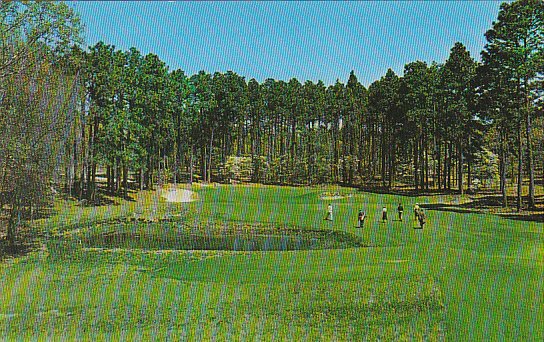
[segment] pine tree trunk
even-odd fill
[[[65,191],[69,194],[67,195],[71,195],[71,164],[72,164],[71,160],[67,162],[66,163],[64,169],[65,176],[64,183],[64,191]],[[71,158],[72,154],[69,150],[70,149],[67,149],[69,157]]]
[[[418,143],[419,139],[415,139],[414,144],[413,159],[414,157],[414,176],[415,190],[418,191],[419,189],[419,170],[418,155],[419,157],[418,148]]]
[[[174,180],[174,184],[178,184],[178,176],[180,173],[180,168],[182,152],[181,145],[181,131],[179,122],[179,118],[177,123],[178,127],[176,134],[176,140],[174,152],[174,174],[173,172]]]
[[[126,198],[128,195],[128,169],[126,163],[126,161],[123,161],[122,169],[123,171],[123,190],[124,188],[123,194]]]
[[[429,190],[429,163],[428,148],[427,139],[424,140],[425,144],[424,152],[425,174],[425,189],[428,190]]]
[[[112,193],[116,193],[118,192],[120,188],[120,184],[119,177],[120,177],[119,170],[119,162],[117,158],[113,163],[111,175],[112,179]]]
[[[441,145],[442,144],[438,143],[436,149],[437,147],[437,158],[436,156],[437,164],[437,181],[438,189],[441,190],[442,190],[441,168],[441,162],[442,164],[441,155]]]
[[[463,174],[463,150],[462,141],[460,140],[459,139],[458,148],[458,188],[461,195],[465,194],[464,193]]]
[[[381,136],[381,177],[382,187],[385,187],[386,183],[386,177],[385,179],[386,173],[386,152],[385,154],[386,148],[386,138],[385,140],[386,133],[386,129],[384,126]]]
[[[209,154],[209,158],[207,176],[207,182],[211,182],[211,173],[212,155],[213,145],[214,129],[212,128],[210,141]]]
[[[17,226],[16,217],[19,213],[19,207],[17,203],[16,204],[17,200],[16,199],[12,205],[12,207],[8,221],[8,225],[6,235],[6,239],[8,240],[10,249],[13,250],[15,244],[16,230]]]
[[[94,123],[92,129],[92,133],[90,136],[91,142],[90,146],[91,156],[91,164],[90,191],[90,201],[94,203],[96,196],[96,178],[97,164],[95,159],[96,143],[96,137],[98,133],[99,125],[99,118],[95,115],[94,119]]]
[[[144,170],[143,165],[140,169],[138,173],[138,177],[140,180],[140,191],[143,191],[144,189],[145,182],[144,175]]]
[[[189,160],[190,165],[189,176],[189,181],[191,185],[193,182],[194,163],[193,159],[194,153],[194,149],[193,145],[191,145],[190,150],[190,162]]]
[[[96,178],[97,164],[94,160],[92,163],[91,174],[91,201],[94,202],[96,198]]]
[[[79,189],[78,198],[81,199],[87,194],[84,193],[86,185],[85,177],[87,166],[87,157],[86,152],[87,154],[86,143],[86,134],[85,136],[86,129],[84,113],[85,113],[85,102],[84,99],[81,103],[81,138],[80,142],[81,146],[81,156],[82,162],[80,175],[79,180]]]
[[[471,169],[471,158],[469,157],[470,158],[466,158],[467,164],[467,190],[470,191],[472,186],[472,181],[471,176],[472,178]],[[471,139],[469,135],[468,142],[468,146],[470,149],[471,143]]]
[[[523,173],[522,175],[523,168],[523,164],[522,141],[522,134],[521,119],[519,119],[518,122],[517,132],[518,134],[518,171],[517,188],[517,192],[516,207],[518,212],[521,211],[522,205],[522,183]]]
[[[501,131],[500,138],[500,152],[499,156],[500,176],[500,188],[502,196],[503,207],[508,207],[508,200],[506,188],[507,184],[506,183],[506,156],[505,141],[506,139],[503,133]]]
[[[527,169],[529,176],[529,182],[528,205],[528,209],[535,209],[535,201],[534,168],[533,153],[531,143],[531,118],[528,98],[527,96],[526,121],[526,145],[527,153]]]
[[[92,197],[92,185],[93,187],[92,180],[92,167],[93,161],[92,163],[93,155],[93,131],[92,126],[90,123],[89,128],[88,146],[87,161],[87,176],[86,174],[87,185],[86,183],[87,189],[86,194],[89,201]]]
[[[121,169],[121,163],[119,157],[116,161],[115,170],[116,175],[115,180],[115,192],[118,193],[121,191],[121,176],[122,178]]]
[[[471,160],[469,159],[467,159],[467,189],[470,190],[471,190],[472,186],[472,175],[471,164]]]
[[[448,145],[447,167],[447,189],[450,190],[451,190],[452,173],[452,160],[453,150],[453,146],[452,142],[449,142]]]
[[[395,162],[396,144],[396,140],[394,135],[393,134],[391,143],[389,147],[389,170],[388,185],[389,189],[391,189],[393,185],[393,180],[395,172]]]
[[[70,196],[74,196],[77,191],[78,181],[78,173],[77,175],[79,165],[78,161],[78,157],[77,144],[76,140],[74,138],[73,148],[72,153],[73,151],[72,161],[73,159],[73,177],[72,188],[70,192]]]
[[[205,146],[201,146],[201,168],[200,173],[201,171],[201,177],[203,182],[206,182],[207,166],[207,149]]]
[[[295,178],[297,177],[294,170],[295,170],[295,164],[296,142],[296,120],[294,117],[293,120],[291,124],[291,131],[290,146],[290,150],[289,163],[291,171],[291,183],[293,183]],[[295,115],[293,112],[293,116]]]
[[[110,193],[114,192],[113,191],[112,181],[111,172],[111,166],[109,165],[106,166],[106,171],[107,187],[107,191]]]
[[[425,189],[425,156],[424,158],[425,142],[423,132],[424,131],[420,131],[420,137],[419,154],[418,159],[419,157],[420,181],[420,188],[421,190]]]
[[[149,154],[148,153],[146,160],[146,168],[144,174],[144,185],[146,190],[153,190],[151,187],[151,175],[152,171],[151,158]]]

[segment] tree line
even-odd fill
[[[187,75],[181,70],[172,70],[155,54],[142,55],[135,47],[123,52],[101,41],[85,50],[81,46],[81,28],[77,15],[64,4],[1,2],[0,109],[0,208],[9,208],[11,226],[30,212],[61,184],[69,195],[94,202],[103,176],[107,191],[127,196],[129,188],[152,189],[154,185],[168,182],[217,181],[242,181],[262,183],[304,185],[332,183],[385,187],[407,186],[419,191],[437,189],[441,190],[472,191],[482,184],[499,183],[503,206],[508,206],[507,182],[514,179],[517,184],[516,208],[523,208],[523,185],[527,186],[526,207],[535,207],[535,172],[543,173],[542,129],[544,62],[544,3],[537,0],[521,0],[501,5],[497,20],[485,34],[487,42],[481,54],[481,62],[476,62],[461,42],[454,45],[447,60],[441,63],[417,61],[406,64],[402,76],[389,69],[383,77],[366,87],[360,83],[352,70],[345,84],[339,81],[327,86],[321,81],[248,80],[232,71]]]
[[[501,5],[498,19],[486,33],[487,43],[482,52],[482,62],[477,62],[461,43],[455,43],[445,63],[415,61],[405,65],[403,75],[396,75],[391,69],[367,88],[360,83],[353,71],[345,84],[340,82],[327,86],[322,82],[268,79],[261,83],[253,79],[248,80],[232,71],[187,75],[181,70],[172,71],[154,54],[143,56],[135,49],[120,51],[101,42],[85,51],[78,51],[76,67],[85,83],[81,90],[80,126],[71,137],[72,152],[66,171],[67,187],[93,200],[97,166],[105,167],[109,191],[127,191],[130,172],[141,189],[150,189],[156,181],[227,181],[231,179],[278,184],[305,184],[338,183],[354,185],[371,184],[390,188],[396,185],[409,185],[418,190],[443,189],[469,192],[482,183],[498,182],[503,196],[503,204],[508,206],[507,179],[517,179],[516,207],[521,210],[524,179],[528,178],[527,207],[535,207],[535,169],[542,171],[542,142],[532,140],[532,119],[542,115],[543,41],[543,3],[539,1],[518,1]],[[535,167],[535,150],[540,165]]]

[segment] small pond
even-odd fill
[[[361,241],[358,237],[348,233],[328,230],[270,229],[254,231],[217,231],[209,230],[205,231],[169,230],[162,229],[152,230],[128,231],[126,229],[92,234],[84,234],[77,238],[80,245],[85,248],[118,248],[156,250],[166,249],[183,250],[222,250],[245,251],[281,251],[342,248],[359,247],[363,246]]]

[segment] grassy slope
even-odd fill
[[[56,216],[40,223],[41,230],[55,229],[57,221],[74,222],[136,214],[151,217],[182,213],[190,222],[216,221],[267,222],[307,228],[327,228],[352,232],[374,247],[331,250],[284,252],[179,252],[149,253],[116,250],[57,255],[54,251],[41,251],[26,257],[9,261],[0,266],[0,330],[9,337],[64,335],[68,337],[101,339],[155,336],[195,339],[340,339],[365,337],[369,339],[422,339],[475,340],[543,340],[543,330],[538,323],[544,320],[543,289],[544,249],[541,224],[502,219],[497,216],[428,211],[429,226],[417,231],[410,211],[416,199],[354,192],[353,197],[335,201],[335,222],[323,222],[328,202],[318,199],[323,191],[351,192],[347,189],[233,186],[197,189],[202,201],[188,204],[165,204],[153,193],[140,193],[136,202],[124,202],[117,206],[97,208],[58,207]],[[400,200],[407,210],[405,222],[378,223],[382,205],[388,205],[391,219]],[[356,213],[363,208],[368,216],[364,229],[355,228]],[[419,202],[446,202],[448,198],[418,198]]]

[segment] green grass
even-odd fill
[[[0,335],[5,339],[150,340],[417,340],[488,341],[499,340],[540,341],[544,339],[544,305],[543,301],[544,245],[541,223],[510,220],[493,215],[427,210],[428,226],[418,230],[411,211],[415,203],[444,203],[452,199],[441,197],[415,198],[365,193],[345,188],[328,187],[306,188],[240,185],[196,188],[201,201],[181,204],[165,203],[153,192],[136,193],[134,202],[121,201],[115,206],[91,208],[76,207],[73,203],[58,201],[53,217],[35,223],[43,247],[26,256],[5,260],[0,266]],[[146,250],[140,241],[137,248],[117,248],[113,245],[94,246],[81,242],[81,237],[128,230],[175,238],[177,223],[138,223],[132,226],[115,223],[92,224],[117,218],[131,218],[135,216],[152,221],[169,216],[189,229],[203,230],[224,225],[288,227],[294,229],[339,231],[355,237],[364,247],[285,251],[178,250],[170,243],[164,243],[165,250],[157,249],[156,240]],[[330,201],[319,199],[323,192],[352,193],[351,197]],[[406,209],[404,222],[391,221],[400,200]],[[368,213],[363,229],[356,228],[356,215],[361,208]],[[327,205],[334,202],[334,222],[324,221]],[[385,205],[389,208],[390,222],[380,224],[381,208]]]

